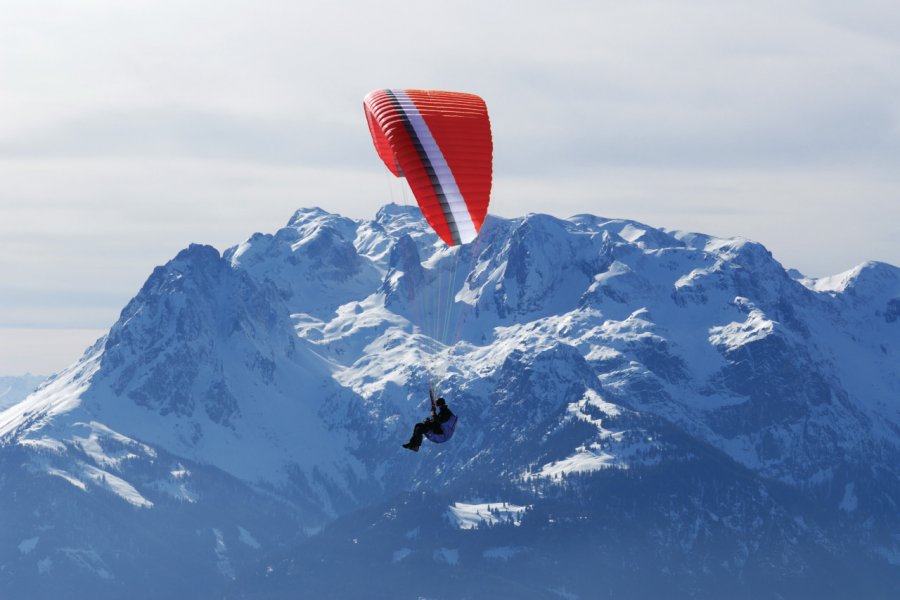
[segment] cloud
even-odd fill
[[[717,2],[556,3],[552,9],[537,2],[447,3],[269,3],[255,10],[247,3],[173,5],[147,2],[127,8],[99,1],[88,10],[65,5],[51,14],[23,5],[7,19],[9,36],[28,52],[6,52],[0,62],[15,77],[0,106],[16,113],[0,143],[4,156],[171,156],[359,168],[369,157],[360,117],[362,95],[376,86],[416,86],[470,90],[486,96],[492,113],[499,160],[510,172],[556,174],[603,165],[627,165],[704,167],[822,165],[856,162],[896,164],[900,151],[898,46],[885,43],[877,24],[897,20],[897,9],[871,2],[868,11],[829,3]]]
[[[145,158],[225,160],[299,166],[334,166],[353,167],[370,162],[368,133],[355,125],[330,121],[325,118],[306,118],[280,119],[221,113],[211,110],[191,110],[159,108],[152,110],[119,110],[81,115],[46,127],[27,132],[0,144],[0,157],[13,158]]]

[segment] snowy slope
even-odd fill
[[[0,559],[10,590],[39,594],[54,569],[109,597],[143,580],[126,566],[135,559],[162,566],[165,559],[137,548],[122,554],[120,538],[103,529],[103,514],[115,515],[125,532],[161,526],[190,555],[197,583],[212,591],[238,578],[230,592],[255,598],[254,562],[269,556],[274,569],[266,584],[289,593],[308,570],[294,559],[272,559],[300,542],[311,557],[355,530],[355,513],[384,531],[388,545],[375,544],[388,569],[463,568],[489,589],[494,575],[476,566],[500,561],[514,572],[534,572],[563,547],[536,543],[549,530],[573,536],[561,523],[581,522],[593,541],[583,560],[606,560],[615,550],[600,532],[613,533],[631,569],[640,569],[644,548],[671,549],[668,574],[653,582],[662,590],[701,553],[724,553],[691,577],[683,593],[748,572],[754,585],[816,573],[851,554],[871,558],[874,590],[900,580],[900,517],[900,268],[871,262],[836,277],[813,280],[788,273],[760,244],[583,215],[564,220],[542,215],[487,220],[478,241],[461,248],[445,248],[414,209],[389,204],[371,221],[355,221],[316,208],[299,211],[275,234],[257,234],[225,252],[194,245],[155,270],[110,331],[73,366],[0,416],[0,486],[40,507],[29,516],[24,504],[0,506],[0,513],[21,515]],[[461,419],[453,442],[411,454],[398,446],[426,410],[429,381],[446,396]],[[467,542],[463,548],[404,537],[416,519]],[[521,597],[586,597],[560,578],[533,582]],[[393,500],[412,489],[441,495],[434,513]],[[38,491],[48,488],[78,508],[70,526],[48,517],[63,518]],[[312,588],[340,575],[340,559],[333,570],[320,570]],[[650,502],[671,516],[658,521],[637,516],[652,510]],[[634,529],[646,536],[640,545],[628,535]],[[396,518],[375,509],[386,501]]]

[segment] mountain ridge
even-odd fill
[[[530,551],[513,553],[502,563],[519,576],[554,556],[532,538],[554,527],[554,509],[567,521],[581,513],[600,554],[613,551],[595,534],[611,526],[590,506],[613,480],[670,508],[678,518],[649,527],[625,513],[616,534],[628,548],[627,524],[669,549],[694,518],[709,528],[708,543],[725,549],[727,567],[691,575],[683,594],[715,589],[752,562],[762,569],[748,588],[767,594],[789,581],[812,596],[815,586],[795,573],[860,552],[875,561],[876,591],[898,585],[900,521],[889,507],[900,501],[899,323],[900,268],[869,262],[833,278],[797,278],[756,242],[653,228],[634,221],[579,215],[566,220],[539,214],[510,220],[489,216],[476,243],[453,249],[443,246],[415,209],[388,204],[370,221],[356,221],[318,209],[299,209],[276,234],[258,234],[223,252],[193,244],[152,274],[112,328],[82,359],[24,401],[0,414],[0,455],[11,456],[4,486],[25,491],[51,486],[87,507],[100,502],[127,525],[139,513],[176,515],[160,526],[193,553],[203,585],[253,597],[257,564],[290,589],[298,580],[314,588],[339,578],[340,568],[302,576],[276,555],[335,543],[345,520],[382,502],[404,512],[394,499],[414,489],[494,511],[502,496],[476,502],[503,481],[502,493],[530,508],[518,525],[504,521],[451,536],[472,543],[484,536],[532,536]],[[102,595],[141,580],[126,565],[143,557],[138,548],[113,561],[116,543],[90,518],[80,546],[64,545],[37,533],[48,523],[25,516],[0,565],[11,577],[8,589],[41,590],[41,573],[63,571]],[[462,420],[453,442],[411,456],[398,446],[425,411],[428,382],[438,385]],[[702,489],[754,490],[757,507],[742,511],[676,483],[667,472],[682,472]],[[447,548],[410,549],[448,572],[461,564],[489,587],[489,573]],[[698,550],[690,544],[653,580],[664,590]],[[253,518],[219,496],[224,485],[249,504],[257,497],[270,508]],[[783,532],[771,538],[771,556],[756,521],[778,513]],[[381,555],[404,555],[379,567],[399,578],[407,553],[378,546]],[[558,583],[527,577],[530,592],[541,598]],[[745,556],[725,539],[736,534],[757,550]],[[609,510],[621,510],[639,500],[619,491]],[[590,598],[588,589],[568,584],[563,593]],[[435,528],[445,517],[412,511]],[[654,569],[635,554],[629,569]],[[774,565],[778,548],[796,557]],[[203,533],[185,541],[183,525]],[[787,503],[773,499],[785,485]],[[628,595],[626,579],[614,591]]]

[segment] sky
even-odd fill
[[[536,211],[565,217],[580,213],[637,220],[658,227],[749,238],[767,246],[781,263],[815,277],[838,273],[870,259],[900,265],[900,3],[889,1],[543,1],[363,2],[155,0],[6,0],[0,20],[0,354],[0,375],[58,372],[108,329],[154,268],[194,241],[225,249],[259,231],[274,232],[300,207],[313,206],[365,220],[391,199],[391,181],[372,147],[362,110],[362,98],[371,89],[393,87],[458,90],[483,96],[492,120],[495,160],[491,213],[508,218]]]

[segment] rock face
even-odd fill
[[[390,205],[371,222],[358,222],[317,209],[301,210],[275,235],[257,234],[226,252],[194,245],[154,272],[111,329],[79,362],[0,415],[0,597],[53,598],[76,589],[97,597],[397,598],[791,597],[795,598],[896,597],[900,587],[900,269],[870,262],[838,276],[814,280],[786,270],[759,244],[582,215],[566,220],[536,214],[513,220],[489,218],[478,241],[461,248],[446,249],[415,210]],[[428,382],[437,386],[461,420],[452,442],[412,454],[399,446],[426,412]]]

